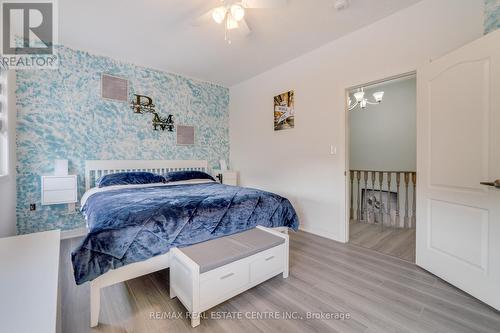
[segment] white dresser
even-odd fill
[[[52,231],[31,234],[4,238],[0,238],[0,332],[29,333],[56,333],[58,293],[59,254],[60,242],[60,230]]]
[[[67,175],[63,176],[41,176],[41,191],[42,205],[63,204],[73,203],[77,202],[77,175]]]

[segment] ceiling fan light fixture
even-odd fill
[[[245,14],[245,10],[242,6],[237,4],[233,4],[230,8],[230,12],[233,19],[237,21],[240,21],[244,18]]]
[[[340,11],[345,9],[349,7],[349,0],[335,0],[334,2],[334,6],[336,10]]]
[[[235,29],[239,27],[237,20],[236,20],[231,16],[233,15],[227,15],[226,24],[226,26],[227,30],[231,30]]]
[[[227,12],[226,8],[224,6],[220,6],[220,7],[215,8],[212,13],[212,17],[214,21],[218,24],[219,24],[223,23],[226,16]]]

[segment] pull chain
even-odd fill
[[[229,30],[228,25],[229,15],[226,15],[225,26],[225,40],[230,46],[231,42],[232,44],[230,34],[230,28]]]

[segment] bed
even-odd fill
[[[88,233],[72,254],[73,268],[76,284],[90,282],[91,296],[91,327],[97,326],[100,303],[100,289],[107,286],[169,267],[169,248],[186,246],[212,239],[244,231],[259,225],[266,227],[285,229],[291,228],[297,230],[299,221],[292,206],[288,200],[275,194],[254,189],[224,185],[211,180],[198,180],[160,184],[110,186],[109,188],[95,188],[96,182],[101,176],[125,172],[147,171],[158,174],[164,174],[171,171],[199,171],[208,172],[207,161],[191,160],[193,161],[87,161],[85,180],[87,192],[82,199],[82,211],[86,217]]]

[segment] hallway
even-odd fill
[[[411,262],[415,263],[415,250],[416,246],[415,242],[416,230],[413,228],[397,228],[385,226],[383,231],[381,230],[380,225],[376,224],[360,223],[355,220],[351,220],[350,225],[350,237],[349,242],[354,244],[405,260]]]

